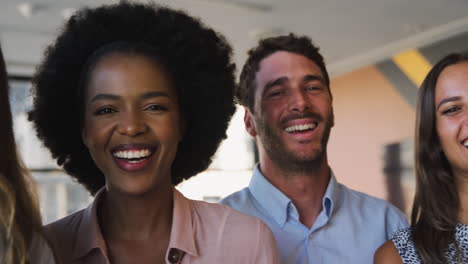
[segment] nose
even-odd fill
[[[290,98],[290,110],[294,112],[303,112],[309,110],[310,106],[310,104],[309,99],[305,91],[300,90],[298,91],[292,92]]]
[[[130,113],[123,115],[123,116],[118,125],[118,132],[123,135],[129,136],[130,137],[134,137],[143,134],[147,131],[148,127],[144,120],[145,119],[136,113]]]

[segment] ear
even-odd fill
[[[244,107],[245,112],[244,115],[244,121],[245,127],[247,131],[251,136],[255,138],[257,134],[254,121],[254,117],[250,110],[246,107]]]

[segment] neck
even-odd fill
[[[120,192],[116,190],[108,190],[103,198],[100,212],[100,224],[105,240],[138,240],[142,241],[157,237],[161,240],[169,240],[172,223],[173,199],[173,188],[170,184],[166,187],[153,190],[141,195],[131,195]]]
[[[260,169],[262,173],[269,182],[277,188],[291,200],[297,209],[299,214],[301,223],[310,228],[312,227],[316,219],[322,210],[322,201],[326,191],[330,178],[330,173],[325,152],[322,160],[315,169],[289,171],[279,167],[269,157],[265,156],[260,158]]]
[[[460,204],[459,221],[463,224],[468,225],[468,175],[465,173],[464,175],[458,174],[455,175],[456,182],[458,191],[458,193]]]

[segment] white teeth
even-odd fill
[[[307,130],[312,129],[313,129],[318,125],[315,123],[308,123],[310,124],[294,125],[286,128],[285,131],[289,133],[294,132]]]
[[[468,147],[468,141],[467,139],[464,143],[464,146],[467,147]]]
[[[120,151],[114,152],[113,155],[118,158],[125,159],[136,159],[145,158],[151,155],[151,151],[148,149],[145,149],[141,150],[136,150]]]

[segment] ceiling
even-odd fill
[[[360,67],[378,62],[406,49],[419,47],[468,31],[468,0],[308,0],[167,0],[155,2],[185,10],[190,14],[199,17],[207,24],[224,34],[231,42],[235,51],[235,61],[241,66],[245,58],[246,51],[262,37],[293,32],[310,36],[323,52],[332,76],[349,72]],[[35,66],[40,60],[44,49],[54,38],[67,17],[75,10],[83,6],[94,6],[118,1],[104,0],[63,0],[59,1],[47,0],[0,0],[0,40],[10,74],[20,76],[30,76]]]

